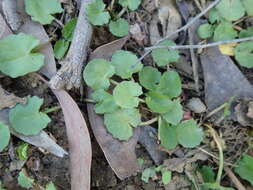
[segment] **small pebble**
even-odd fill
[[[187,104],[187,107],[192,111],[195,113],[202,113],[206,111],[207,109],[204,103],[198,98],[192,98],[192,100],[191,98]]]

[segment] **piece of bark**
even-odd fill
[[[253,99],[241,99],[237,105],[235,107],[235,113],[237,120],[241,125],[246,126],[253,126]]]
[[[37,147],[40,147],[55,155],[59,157],[63,157],[63,156],[68,154],[64,149],[55,143],[56,142],[52,140],[46,132],[42,131],[39,134],[30,136],[25,136],[17,133],[13,130],[12,130],[10,126],[11,134],[12,134],[15,136],[16,136],[22,140]],[[5,109],[0,111],[0,121],[6,124],[6,125],[11,126],[9,122],[9,109]]]
[[[74,100],[70,96],[66,91],[62,90],[53,90],[53,91],[57,98],[60,103],[61,107],[63,111],[68,136],[68,140],[70,152],[70,162],[71,184],[71,190],[90,190],[90,180],[91,160],[92,156],[91,143],[88,129],[86,123],[82,114]]]
[[[229,101],[230,97],[235,97],[235,99],[242,98],[248,98],[253,97],[253,87],[237,67],[229,56],[222,55],[217,47],[213,47],[215,48],[210,48],[206,49],[204,53],[200,57],[203,70],[204,74],[205,84],[205,100],[209,110],[212,110],[217,107]]]
[[[111,136],[107,131],[105,127],[103,122],[103,118],[95,113],[93,104],[88,104],[87,106],[89,119],[94,135],[100,146],[108,162],[115,173],[122,180],[130,176],[138,170],[139,168],[135,152],[135,148],[139,135],[139,128],[134,130],[134,136],[128,141],[123,142],[116,139]],[[125,37],[120,39],[104,45],[98,48],[91,53],[90,60],[97,58],[102,58],[110,61],[113,52],[122,48],[128,38],[129,37]],[[88,87],[88,97],[91,97],[92,90]]]
[[[8,35],[12,33],[12,32],[9,27],[6,23],[3,16],[2,15],[1,13],[0,16],[0,39],[1,39]]]
[[[84,62],[86,61],[88,52],[87,52],[89,47],[92,35],[92,27],[87,18],[86,11],[86,5],[92,0],[83,0],[81,4],[81,6],[78,18],[76,27],[71,45],[68,52],[66,56],[63,60],[61,64],[62,64],[62,66],[58,72],[51,78],[50,83],[51,88],[56,89],[63,89],[61,88],[71,89],[72,87],[79,88],[81,84],[82,78],[81,79],[81,74]]]

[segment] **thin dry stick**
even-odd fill
[[[193,48],[190,48],[190,52],[192,64],[192,67],[194,79],[195,85],[195,89],[197,92],[198,94],[199,92],[199,77],[198,66],[199,64],[195,54],[195,52]],[[188,31],[189,40],[189,44],[192,45],[193,45],[193,33],[190,27]]]
[[[216,0],[212,3],[199,14],[191,20],[185,25],[174,32],[169,34],[163,38],[157,41],[155,45],[157,45],[163,41],[170,38],[180,32],[185,31],[195,22],[204,15],[211,9],[217,5],[221,0]],[[144,57],[148,55],[151,51],[151,49],[149,50],[145,53],[144,54],[138,61],[136,64],[138,64],[142,59],[143,61]]]
[[[238,179],[235,175],[230,168],[225,166],[224,169],[228,175],[231,180],[234,184],[238,190],[246,190],[246,189]]]
[[[167,46],[154,46],[146,48],[144,48],[148,51],[151,51],[155,49],[167,49],[171,50],[184,49],[197,49],[208,48],[217,46],[226,44],[235,43],[243,42],[247,41],[251,41],[253,40],[253,36],[251,37],[242,38],[238,39],[230,40],[215,42],[207,44],[199,45],[183,45]]]

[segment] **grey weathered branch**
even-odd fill
[[[88,20],[87,21],[86,10],[86,5],[92,0],[83,0],[81,4],[81,6],[76,27],[73,38],[72,43],[68,52],[66,56],[63,61],[61,61],[62,66],[55,76],[51,77],[50,84],[51,88],[56,89],[61,89],[63,88],[70,89],[73,87],[79,88],[81,84],[81,74],[84,61],[86,61],[88,52],[87,51],[90,44],[91,39],[92,35],[92,27]]]

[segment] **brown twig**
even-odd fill
[[[238,179],[235,175],[230,168],[225,166],[224,169],[228,175],[231,180],[234,184],[238,190],[246,190],[246,189]]]
[[[88,22],[86,14],[86,5],[92,0],[82,0],[81,6],[76,27],[74,34],[73,40],[67,55],[62,62],[62,66],[55,76],[51,77],[50,84],[51,88],[56,89],[61,89],[65,87],[66,89],[70,89],[73,87],[79,88],[81,84],[81,74],[83,65],[85,60],[86,60],[88,52],[87,51],[88,47],[89,47],[92,35],[92,27],[90,23]]]
[[[199,80],[198,67],[199,63],[195,54],[195,52],[193,48],[190,48],[190,52],[192,64],[193,75],[195,84],[195,89],[197,92],[198,94],[199,92]],[[189,44],[192,45],[193,45],[193,37],[194,39],[193,33],[189,27],[188,33],[189,39]]]

